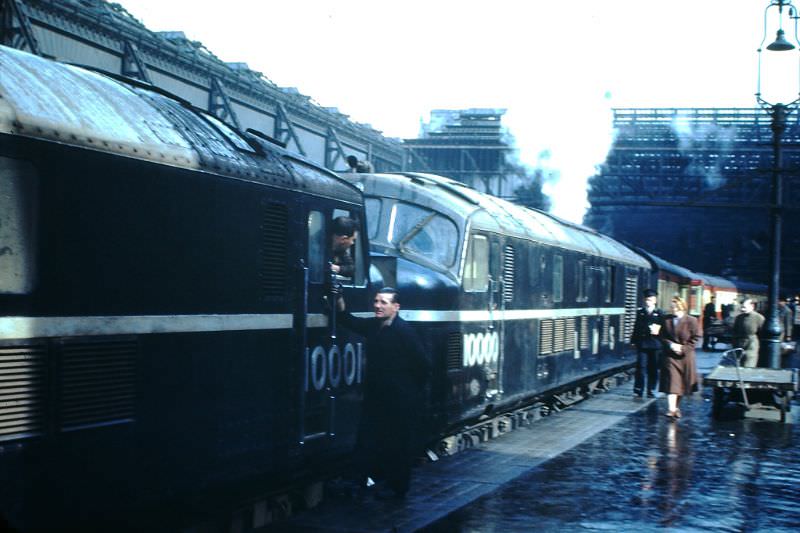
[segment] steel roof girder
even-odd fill
[[[275,105],[276,113],[275,113],[273,137],[287,146],[289,146],[289,140],[294,141],[296,148],[302,156],[308,156],[303,147],[283,104],[279,101],[275,101]]]
[[[2,8],[0,24],[0,42],[17,49],[27,50],[37,55],[41,55],[39,44],[33,33],[32,27],[30,23],[25,5],[18,0],[0,0],[0,8]]]
[[[329,169],[333,169],[335,164],[340,160],[338,159],[345,160],[347,155],[342,144],[339,139],[335,129],[331,126],[329,124],[326,131],[325,144],[325,167]]]
[[[241,129],[241,126],[222,83],[217,77],[211,77],[210,82],[208,111],[213,115],[222,120],[233,124],[237,129]]]
[[[149,74],[146,65],[142,59],[137,46],[131,41],[126,39],[123,43],[123,55],[121,65],[121,75],[130,77],[144,81],[152,85],[152,81]]]

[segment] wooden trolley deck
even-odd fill
[[[747,392],[753,390],[773,391],[780,399],[777,406],[780,411],[780,422],[787,422],[787,412],[790,407],[789,403],[794,392],[798,390],[798,369],[779,369],[726,366],[719,365],[703,379],[704,385],[714,388],[713,400],[714,404],[713,412],[715,416],[719,414],[724,404],[735,394],[741,394],[741,390],[744,389],[743,398],[747,407]]]

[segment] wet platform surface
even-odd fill
[[[412,531],[445,532],[594,530],[613,531],[671,530],[678,531],[796,531],[800,523],[800,425],[751,420],[718,421],[712,418],[709,394],[696,394],[681,405],[685,417],[674,423],[664,416],[666,400],[633,400],[630,384],[624,384],[569,409],[438,462],[416,467],[410,492],[406,500],[356,500],[330,497],[319,507],[302,513],[275,530],[321,532]],[[700,354],[697,361],[701,375],[712,371],[719,359],[720,353]]]

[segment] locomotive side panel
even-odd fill
[[[331,335],[320,303],[324,285],[309,278],[311,210],[332,217],[341,210],[363,221],[362,198],[353,186],[259,141],[248,142],[242,135],[163,96],[1,47],[0,202],[0,266],[12,275],[0,283],[0,472],[0,514],[22,530],[79,529],[84,520],[97,526],[99,508],[109,520],[140,515],[139,511],[221,493],[263,494],[334,461],[353,448],[360,397],[360,373],[364,355],[357,338]],[[366,309],[363,253],[357,282],[344,289],[357,312]],[[325,264],[330,255],[330,226],[317,237],[315,264]],[[56,91],[35,90],[50,83]]]

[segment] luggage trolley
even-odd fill
[[[741,415],[756,418],[772,418],[769,413],[779,411],[779,421],[785,423],[793,394],[798,388],[798,378],[797,369],[778,369],[741,367],[744,351],[739,347],[724,352],[718,366],[704,378],[704,384],[713,387],[713,399],[712,414],[715,418],[719,418],[725,405],[731,402],[738,404],[741,408]],[[747,392],[764,391],[771,391],[775,403],[766,407],[760,405],[756,406],[751,403],[753,399]]]

